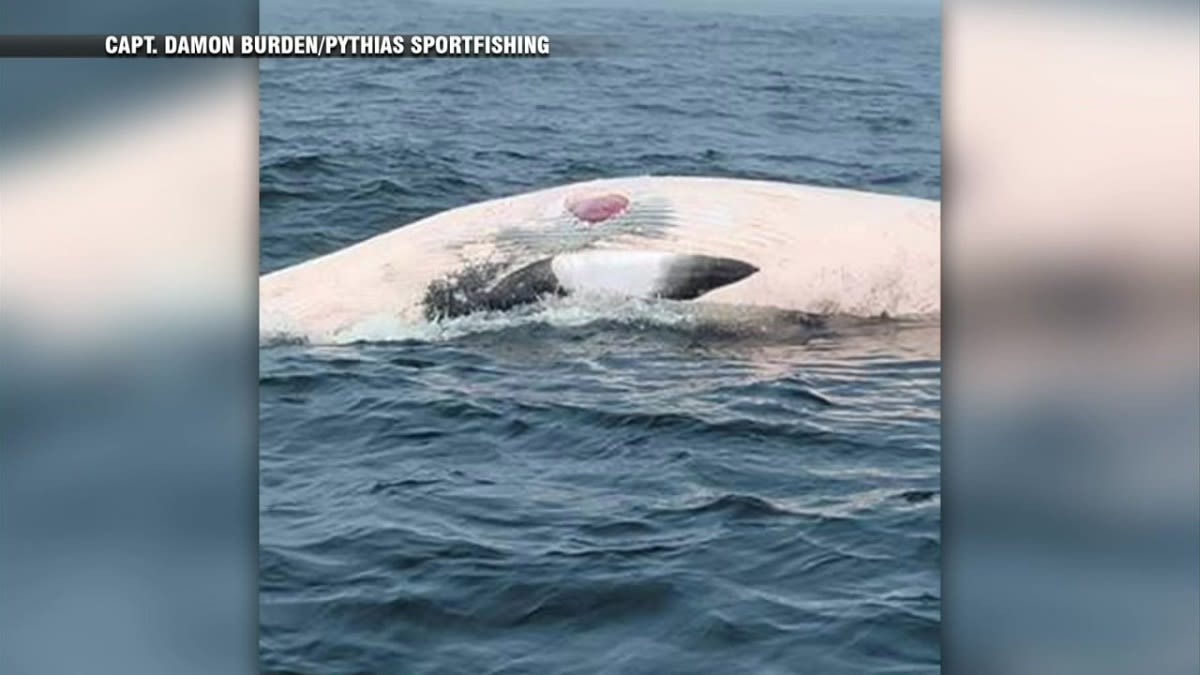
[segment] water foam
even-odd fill
[[[535,304],[506,311],[482,312],[430,322],[413,322],[386,315],[371,316],[331,335],[325,336],[306,335],[285,330],[260,336],[260,345],[287,343],[334,344],[405,342],[442,342],[480,334],[502,332],[518,328],[542,326],[561,329],[574,329],[600,323],[607,325],[645,328],[690,329],[712,320],[700,305],[673,301],[628,298],[605,295],[582,294],[559,298],[548,298]]]

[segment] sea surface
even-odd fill
[[[645,302],[610,308],[555,306],[398,333],[380,341],[338,346],[267,344],[260,349],[260,657],[263,671],[278,673],[937,673],[940,662],[940,325],[884,323],[848,330],[772,332],[696,321],[675,306]],[[472,202],[590,178],[647,174],[703,175],[769,179],[940,198],[940,20],[936,5],[735,5],[684,9],[657,2],[555,7],[543,2],[496,5],[265,0],[262,33],[514,32],[588,36],[589,54],[537,60],[392,59],[266,60],[261,63],[261,266],[263,273],[321,255],[430,214]]]

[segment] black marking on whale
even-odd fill
[[[487,264],[470,267],[430,284],[424,298],[425,315],[430,320],[456,317],[479,311],[501,311],[536,302],[546,297],[583,293],[604,293],[633,297],[692,300],[714,290],[737,282],[757,272],[758,268],[746,262],[730,258],[649,251],[615,251],[583,250],[542,259],[500,277],[501,265]]]
[[[490,291],[487,309],[494,310],[504,310],[525,304],[534,303],[547,296],[564,295],[567,291],[560,283],[553,269],[553,258],[545,258],[522,268],[502,278]]]
[[[507,266],[501,263],[485,262],[466,266],[432,282],[427,286],[422,302],[426,319],[432,321],[466,315],[486,308],[495,279]]]
[[[757,267],[739,260],[729,258],[702,256],[679,256],[668,268],[653,296],[676,300],[688,300],[697,298],[712,290],[735,283],[757,272]]]

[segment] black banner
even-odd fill
[[[280,58],[361,57],[380,58],[403,57],[426,58],[535,58],[551,56],[551,38],[545,35],[208,35],[131,35],[0,35],[0,57],[119,58]]]

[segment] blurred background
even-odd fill
[[[954,2],[943,6],[944,260],[943,659],[948,673],[1195,673],[1200,664],[1200,133],[1200,24],[1194,4],[993,3]],[[0,60],[0,555],[0,672],[251,672],[257,667],[257,346],[254,322],[258,257],[257,66],[252,61]],[[248,3],[52,2],[21,6],[2,0],[5,33],[129,32],[254,33],[259,9]],[[745,11],[772,11],[765,1]]]
[[[254,62],[76,59],[0,59],[0,552],[0,673],[249,673],[256,665],[256,490],[257,66]],[[258,29],[255,3],[122,0],[27,3],[2,0],[0,25],[5,33],[253,33]]]
[[[943,571],[943,657],[949,672],[1189,673],[1200,667],[1200,468],[1198,324],[1200,301],[1200,46],[1196,5],[1045,3],[954,3],[944,7],[943,153],[944,171]]]

